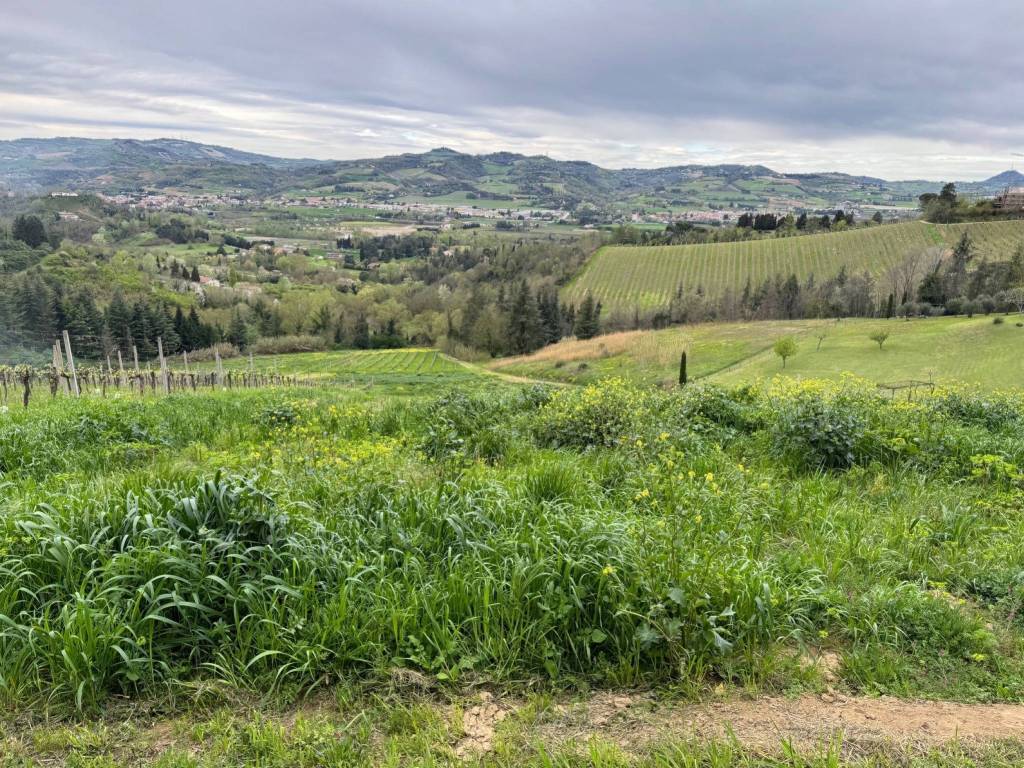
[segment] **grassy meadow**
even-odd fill
[[[972,317],[941,317],[922,319],[868,319],[768,321],[680,326],[658,331],[632,331],[600,336],[587,341],[568,340],[545,348],[529,356],[502,359],[491,364],[493,370],[516,375],[575,384],[593,382],[614,375],[640,385],[670,385],[677,381],[681,351],[688,352],[688,377],[737,386],[776,376],[800,378],[838,379],[848,372],[874,383],[892,383],[912,379],[948,383],[963,382],[985,389],[1019,387],[1024,379],[1024,328],[1017,325],[1024,321],[1021,315],[998,316],[1003,322],[996,325],[994,315]],[[771,347],[782,336],[791,336],[797,341],[797,352],[784,366]],[[890,334],[881,349],[869,338],[876,330]]]
[[[762,763],[741,745],[672,742],[632,757],[595,742],[585,752],[550,750],[533,735],[563,696],[601,690],[652,690],[665,700],[826,692],[985,702],[1024,701],[1022,585],[1024,398],[947,387],[913,403],[889,401],[868,384],[782,381],[751,387],[696,386],[670,392],[612,380],[560,389],[510,384],[491,376],[408,392],[399,387],[242,390],[165,396],[41,400],[0,414],[0,698],[0,764],[212,766],[231,765],[837,765],[853,756],[824,746],[803,761],[780,746],[778,763]],[[502,691],[521,702],[487,750],[463,752],[463,719],[482,690]],[[829,672],[807,661],[827,654],[837,660]],[[930,765],[961,765],[941,754]]]
[[[773,276],[795,274],[802,282],[813,274],[819,281],[835,276],[844,266],[849,273],[867,272],[879,278],[911,252],[933,247],[952,248],[966,230],[976,245],[978,258],[1006,259],[1024,239],[1024,220],[942,225],[916,221],[847,231],[785,238],[770,238],[729,243],[668,246],[606,246],[596,252],[576,279],[563,290],[563,298],[578,304],[588,294],[601,301],[607,312],[620,312],[665,307],[680,286],[689,291],[701,287],[710,295],[719,296],[727,287],[741,293],[748,279],[753,287]]]

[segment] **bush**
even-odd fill
[[[1021,405],[1011,397],[994,394],[983,394],[961,390],[947,390],[939,393],[928,401],[930,407],[935,413],[950,417],[962,423],[982,426],[989,430],[995,430],[1018,426],[1022,420]]]
[[[1000,325],[1005,323],[1004,318],[1000,316],[997,316],[993,318],[993,324],[996,325]]]
[[[856,461],[860,445],[867,435],[867,427],[864,417],[845,398],[825,399],[818,396],[805,394],[798,397],[784,406],[772,428],[772,440],[776,450],[801,468],[815,470],[821,469],[834,470],[849,469]]]
[[[279,354],[322,351],[328,348],[327,340],[322,336],[302,334],[304,335],[289,335],[273,337],[261,337],[253,344],[252,349],[255,354]]]
[[[621,379],[613,378],[579,389],[566,389],[556,392],[548,403],[541,408],[534,426],[538,439],[546,445],[585,448],[613,445],[625,438],[636,437],[645,414],[650,415],[654,395],[631,388]]]

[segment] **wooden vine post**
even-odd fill
[[[161,382],[164,394],[168,394],[170,390],[169,386],[168,373],[166,362],[163,352],[162,337],[158,337],[157,340]]]
[[[78,380],[68,331],[64,330],[62,333],[65,351],[67,355],[68,365],[71,373],[72,393],[79,398],[81,394]]]

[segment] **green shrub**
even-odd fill
[[[771,427],[773,445],[780,454],[787,457],[799,468],[813,470],[844,470],[854,465],[867,434],[867,424],[862,414],[853,404],[842,398],[827,399],[805,393],[784,405]]]
[[[610,379],[579,389],[564,389],[554,393],[538,412],[534,424],[535,434],[544,445],[588,448],[614,445],[624,440],[634,439],[641,430],[652,423],[655,395],[632,388],[620,379]]]

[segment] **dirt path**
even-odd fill
[[[532,729],[533,737],[549,745],[584,744],[594,737],[616,744],[627,753],[641,753],[653,745],[672,739],[720,740],[735,737],[745,748],[774,752],[785,739],[800,749],[813,749],[841,737],[844,753],[865,753],[892,746],[922,751],[956,741],[964,745],[982,745],[1003,739],[1024,739],[1024,705],[975,705],[946,702],[905,701],[893,698],[846,697],[838,694],[806,695],[794,699],[772,698],[721,701],[704,704],[660,704],[653,696],[622,693],[602,693],[582,702],[558,705],[542,715]],[[463,718],[464,737],[456,751],[462,754],[486,751],[492,747],[496,727],[516,710],[513,705],[486,698],[481,704],[467,709]]]

